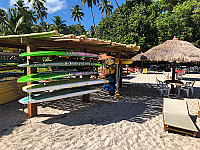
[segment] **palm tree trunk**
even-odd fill
[[[115,1],[115,2],[119,10],[121,16],[121,12],[118,4],[116,0]]]
[[[94,15],[93,16],[92,5],[91,7],[91,11],[93,22],[94,28],[95,28]]]

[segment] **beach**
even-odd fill
[[[187,136],[183,134],[171,132],[164,132],[163,127],[163,118],[162,114],[163,98],[157,90],[156,83],[156,78],[163,80],[163,76],[161,72],[154,72],[147,74],[143,74],[135,73],[128,76],[123,80],[124,83],[120,93],[120,99],[117,100],[102,89],[101,92],[91,94],[91,103],[85,103],[81,102],[81,97],[74,97],[56,101],[46,102],[38,104],[38,116],[32,118],[28,118],[26,106],[23,113],[23,105],[15,101],[0,106],[0,150],[22,150],[22,149],[37,150],[90,150],[153,150],[157,149],[162,150],[169,150],[173,149],[178,150],[187,150],[200,149],[200,134],[198,133],[196,138],[191,136]],[[187,99],[184,92],[180,92],[183,99],[187,101],[190,115],[195,117],[198,113],[198,103],[200,95],[200,74],[187,74],[183,76],[185,80],[196,80],[194,87],[194,94]],[[200,128],[200,122],[198,117],[195,124]]]

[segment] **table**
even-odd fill
[[[178,91],[178,95],[179,97],[180,93],[181,86],[184,86],[184,83],[182,81],[178,80],[166,80],[164,81],[166,84],[170,84],[171,86],[171,92],[174,93],[175,93],[174,86],[175,84],[176,86]]]
[[[184,86],[184,83],[182,81],[178,80],[167,80],[163,81],[167,84],[169,84],[179,86]]]

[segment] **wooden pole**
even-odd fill
[[[30,117],[33,117],[37,115],[37,104],[33,103],[32,104],[28,104],[28,113]],[[35,73],[37,72],[37,68],[31,67],[27,67],[27,75],[34,73]],[[30,52],[36,49],[36,47],[34,45],[30,44],[29,44],[27,46],[27,52]],[[33,57],[27,56],[27,63],[29,63],[31,61],[35,61],[35,58]],[[27,82],[27,85],[31,85],[32,84],[31,82]],[[32,93],[29,93],[28,96],[31,96]]]
[[[82,102],[89,103],[90,101],[90,94],[85,94],[84,96],[83,94],[82,101]],[[86,62],[90,62],[90,58],[88,57],[86,57],[85,60]],[[87,72],[88,71],[90,67],[85,67],[87,68]],[[87,50],[85,51],[88,53],[91,51]],[[91,76],[86,76],[86,78],[89,78]]]
[[[176,65],[176,61],[173,61],[172,75],[172,80],[175,80],[175,73]],[[171,93],[175,93],[174,85],[171,85]]]
[[[49,61],[53,61],[53,56],[49,56]],[[54,68],[53,67],[49,67],[49,71],[54,71]]]
[[[122,58],[122,54],[123,53],[119,52],[119,86],[121,89],[122,85],[122,75],[123,77],[122,73],[123,75],[123,70],[122,65],[120,59]]]
[[[120,70],[120,65],[121,67],[120,61],[121,53],[119,52],[117,52],[115,60],[116,68],[116,85],[115,90],[116,88],[115,93],[115,98],[118,99],[119,99],[119,94],[120,96],[119,92],[120,82],[120,77],[122,72]]]

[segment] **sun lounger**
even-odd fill
[[[189,134],[193,136],[196,136],[196,134],[198,131],[196,127],[190,117],[188,111],[187,103],[185,101],[181,100],[166,98],[164,98],[163,107],[163,115],[164,131],[168,130],[172,130],[184,133]]]

